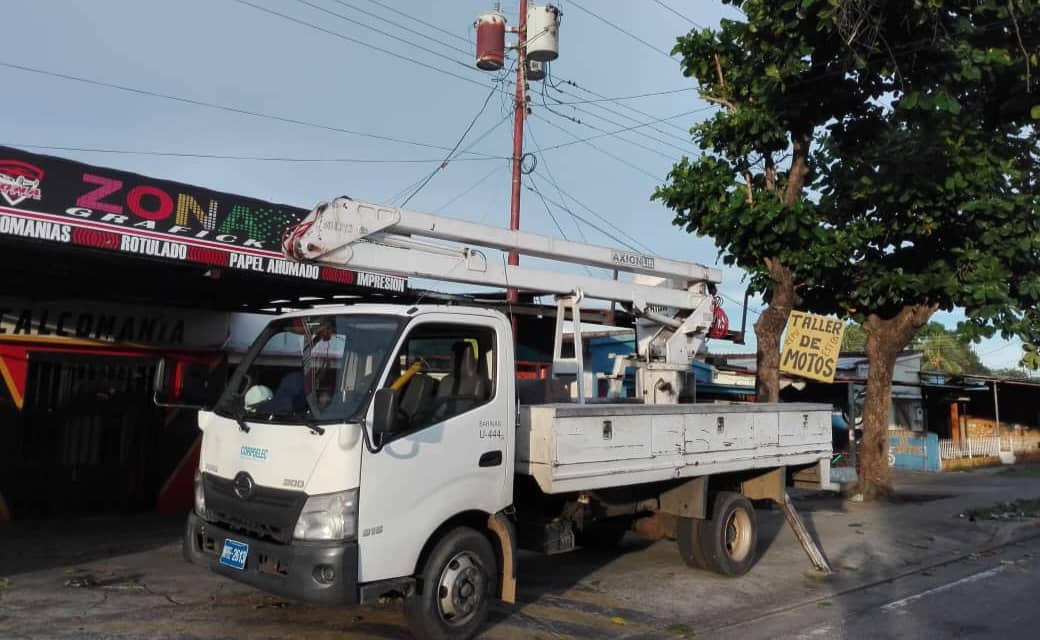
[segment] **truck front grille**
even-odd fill
[[[256,486],[252,497],[246,500],[241,499],[234,493],[232,480],[205,474],[203,480],[208,518],[222,526],[258,538],[271,540],[283,544],[290,542],[297,520],[308,497],[302,492]]]

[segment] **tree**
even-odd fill
[[[869,364],[860,487],[869,498],[891,491],[887,462],[887,425],[895,358],[937,309],[965,308],[969,333],[1009,326],[1020,319],[1017,311],[1035,304],[1040,288],[1037,252],[1040,229],[1035,181],[1039,156],[1031,110],[1031,52],[1040,47],[1040,10],[1035,2],[907,2],[867,3],[868,42],[852,38],[850,46],[857,51],[857,74],[878,79],[876,96],[858,113],[831,124],[815,163],[819,167],[820,211],[837,232],[826,237],[848,250],[847,256],[822,268],[815,303],[851,311],[865,326]]]
[[[678,39],[685,74],[699,80],[704,98],[723,106],[715,117],[694,129],[706,157],[680,161],[654,195],[676,211],[675,224],[715,238],[727,262],[749,269],[771,304],[755,328],[759,343],[759,370],[778,362],[778,335],[797,293],[803,308],[854,317],[865,329],[869,369],[860,480],[863,495],[871,499],[891,492],[887,463],[887,429],[895,358],[938,309],[964,308],[969,317],[968,330],[976,334],[1025,322],[1020,310],[1040,299],[1040,218],[1037,214],[1037,147],[1032,92],[1034,55],[1040,45],[1040,14],[1035,1],[847,0],[729,1],[746,15],[745,22],[723,21],[718,32],[698,31]],[[778,164],[785,151],[792,159],[782,172]]]
[[[923,369],[957,374],[964,373],[988,374],[989,370],[982,362],[972,347],[971,336],[961,331],[949,330],[939,322],[932,321],[921,328],[912,340],[912,347],[923,352]]]
[[[992,375],[1002,378],[1021,379],[1026,380],[1030,378],[1030,376],[1026,370],[1013,368],[999,368],[991,371]]]
[[[849,103],[863,102],[858,85],[840,76],[829,78],[830,70],[848,54],[836,32],[821,37],[815,18],[803,19],[799,5],[809,5],[813,17],[826,2],[773,2],[769,0],[727,0],[747,15],[747,21],[723,20],[718,31],[694,31],[680,38],[673,51],[682,55],[683,75],[697,79],[701,98],[720,107],[713,117],[696,125],[692,131],[704,154],[694,159],[683,158],[670,172],[668,182],[656,190],[653,197],[675,211],[674,224],[694,233],[714,238],[724,263],[739,266],[751,274],[752,287],[764,294],[767,306],[755,324],[757,347],[757,400],[775,403],[779,397],[779,338],[796,303],[801,269],[815,264],[811,254],[827,230],[820,224],[815,203],[806,197],[806,186],[811,177],[811,144],[822,126],[847,112]]]

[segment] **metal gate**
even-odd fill
[[[61,514],[123,512],[154,508],[159,485],[158,453],[163,413],[151,402],[152,382],[156,362],[154,358],[126,356],[104,356],[34,352],[29,355],[24,411],[21,468],[18,478],[18,511],[40,516]]]

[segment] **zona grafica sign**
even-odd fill
[[[407,278],[302,264],[282,259],[280,248],[281,231],[303,219],[307,210],[110,169],[0,146],[0,234],[109,250],[155,258],[199,263],[208,265],[403,292],[407,285]]]

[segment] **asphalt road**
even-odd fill
[[[722,638],[784,638],[799,639],[822,638],[971,638],[1032,639],[1040,636],[1040,610],[1035,601],[1040,588],[1040,537],[1026,542],[954,559],[945,564],[914,570],[898,578],[751,619],[744,623],[713,630],[704,635]]]
[[[519,601],[516,606],[496,605],[482,639],[556,640],[562,638],[685,640],[693,638],[1029,638],[1040,637],[1040,609],[1035,603],[1040,586],[1040,518],[970,518],[971,509],[1013,500],[1040,498],[1040,467],[1027,470],[900,476],[900,485],[911,500],[895,504],[855,504],[830,496],[803,496],[795,501],[836,571],[826,579],[812,573],[805,556],[778,511],[759,511],[759,562],[747,576],[733,579],[687,568],[680,561],[674,541],[647,542],[630,535],[615,553],[580,551],[559,556],[521,555]],[[230,638],[367,639],[406,639],[399,602],[367,607],[322,608],[283,600],[184,563],[178,549],[182,518],[135,517],[17,524],[0,529],[0,639],[81,639],[131,640],[155,638],[213,640]]]

